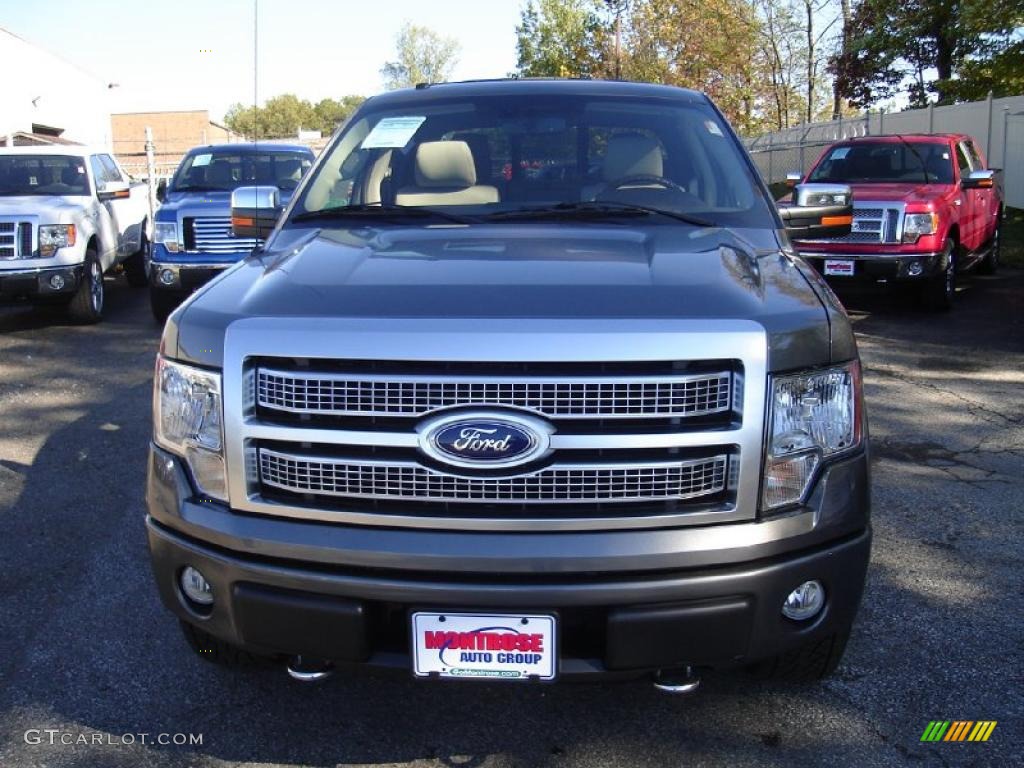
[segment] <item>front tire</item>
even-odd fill
[[[68,316],[71,321],[78,324],[94,324],[101,321],[105,298],[104,275],[95,250],[91,248],[87,250],[81,283],[68,304],[67,309]]]
[[[163,325],[166,321],[168,317],[177,307],[180,304],[184,297],[176,292],[157,288],[151,285],[150,288],[150,303],[153,316],[157,323]]]
[[[985,275],[995,274],[998,270],[1000,257],[1002,218],[1003,215],[1001,211],[997,220],[997,226],[990,242],[990,251],[978,266],[978,273]]]
[[[124,267],[127,281],[129,286],[138,288],[145,287],[148,283],[147,257],[149,246],[149,241],[144,231],[141,236],[140,247],[138,251],[130,256],[124,263]]]
[[[847,628],[824,638],[807,643],[791,651],[786,652],[752,666],[749,671],[760,679],[793,682],[810,682],[830,676],[836,670],[842,659],[851,631]]]
[[[946,266],[941,274],[929,279],[922,288],[921,298],[924,306],[927,310],[935,312],[944,312],[951,309],[955,297],[956,281],[956,247],[952,240],[946,240],[944,252]]]
[[[194,653],[204,660],[217,665],[230,668],[241,669],[257,666],[263,659],[243,649],[226,642],[187,622],[180,621],[180,628],[187,643]]]

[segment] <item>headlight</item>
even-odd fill
[[[903,242],[914,243],[922,236],[934,234],[938,231],[938,214],[933,212],[931,213],[915,213],[907,214],[904,219],[903,238]]]
[[[771,389],[771,409],[762,503],[763,509],[772,509],[801,501],[808,490],[816,469],[823,459],[851,450],[861,443],[861,383],[859,363],[855,361],[843,366],[805,374],[773,378]]]
[[[177,252],[179,248],[176,223],[172,222],[155,222],[153,229],[153,239],[154,243],[161,243],[170,252]]]
[[[208,496],[227,501],[227,488],[223,449],[221,378],[219,374],[188,366],[159,357],[157,362],[154,397],[154,434],[157,444],[185,459],[200,491]]]
[[[60,248],[73,246],[76,241],[76,232],[74,224],[63,224],[61,225],[43,225],[39,227],[39,251],[41,257],[50,257]]]

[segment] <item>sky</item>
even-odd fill
[[[395,36],[404,21],[427,26],[460,42],[461,54],[452,79],[503,77],[515,67],[515,27],[520,17],[521,0],[194,0],[0,0],[0,26],[112,84],[111,111],[122,112],[189,109],[207,109],[216,121],[233,102],[253,103],[255,70],[258,102],[285,92],[313,101],[353,94],[369,96],[382,90],[380,67],[395,54]],[[254,56],[254,8],[258,4],[258,54]]]

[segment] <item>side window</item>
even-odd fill
[[[105,172],[105,180],[109,183],[121,183],[125,181],[113,159],[108,155],[104,154],[99,156]]]
[[[980,154],[974,142],[969,140],[966,144],[969,157],[974,170],[980,170],[984,169],[984,164],[981,159]]]
[[[89,157],[91,173],[94,179],[97,191],[101,192],[104,191],[107,185],[106,172],[100,160],[100,156],[94,155]]]
[[[956,148],[956,156],[961,178],[965,177],[972,171],[971,166],[966,155],[962,144],[958,144]]]

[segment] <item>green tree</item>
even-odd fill
[[[338,100],[327,98],[320,100],[313,109],[315,117],[315,123],[309,127],[316,130],[320,130],[323,135],[330,135],[345,120],[355,112],[365,99],[361,96],[350,96]]]
[[[995,90],[1001,90],[1005,79],[1012,82],[1019,71],[1013,68],[1019,60],[1018,45],[1024,21],[1024,0],[863,0],[852,13],[846,50],[833,59],[832,66],[840,93],[856,105],[865,106],[902,92],[909,93],[912,105],[924,106],[934,94],[940,104],[977,92],[970,79],[979,78]]]
[[[396,38],[396,60],[385,63],[380,72],[388,90],[414,86],[419,83],[436,83],[448,80],[457,62],[460,48],[458,42],[454,38],[442,36],[428,28],[405,22]]]
[[[608,68],[606,50],[610,27],[600,13],[604,3],[595,0],[531,0],[521,11],[521,20],[517,28],[517,74],[527,77],[586,77],[604,75]]]

